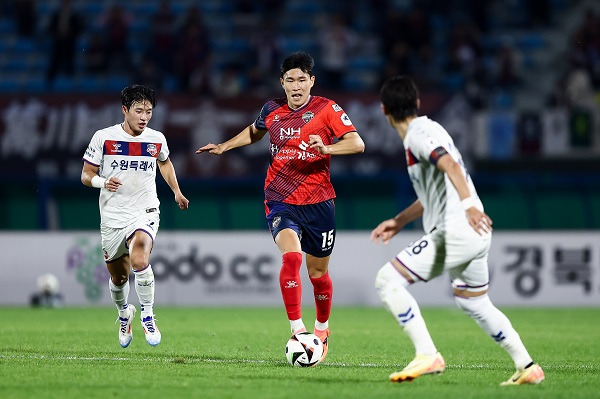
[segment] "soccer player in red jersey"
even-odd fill
[[[306,52],[296,52],[283,59],[280,81],[286,97],[268,101],[263,107],[257,119],[233,138],[221,144],[208,144],[198,149],[197,154],[205,152],[218,155],[235,148],[255,143],[269,133],[271,160],[264,185],[266,217],[274,240],[282,254],[282,265],[279,278],[283,300],[293,334],[306,331],[301,314],[301,289],[300,268],[302,264],[302,251],[306,254],[306,265],[314,290],[316,309],[315,333],[324,342],[326,357],[329,332],[328,323],[331,309],[332,283],[328,273],[328,267],[335,240],[334,198],[335,192],[331,183],[329,168],[331,156],[361,153],[364,149],[364,143],[347,115],[340,106],[330,99],[309,94],[316,80],[312,72],[315,60]]]

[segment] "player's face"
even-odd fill
[[[153,107],[151,103],[147,101],[142,102],[134,102],[129,109],[126,109],[124,105],[122,109],[125,116],[125,125],[129,127],[134,134],[135,135],[140,135],[145,128],[150,120],[152,116]]]
[[[300,69],[296,68],[297,69],[292,69],[286,72],[280,80],[282,86],[286,94],[288,104],[291,109],[296,109],[304,105],[308,100],[311,88],[313,87],[315,79],[314,75],[312,76]]]

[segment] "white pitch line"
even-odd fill
[[[186,358],[181,356],[171,355],[165,355],[162,357],[144,357],[140,358],[122,357],[114,357],[100,356],[96,357],[82,356],[59,356],[39,354],[24,355],[14,354],[8,355],[0,354],[0,360],[13,360],[17,359],[34,360],[77,361],[115,361],[138,362],[140,361],[162,363],[180,363],[184,364],[203,363],[226,364],[266,364],[275,365],[286,364],[285,360],[280,361],[253,359],[227,359],[205,358]],[[374,368],[399,369],[403,367],[401,364],[386,364],[368,363],[352,364],[337,362],[328,362],[321,365],[321,367],[351,367]],[[448,370],[483,370],[487,369],[491,370],[497,368],[488,364],[478,364],[472,365],[455,364],[446,366]],[[566,366],[571,370],[590,371],[597,371],[599,366],[593,365],[578,364]],[[565,365],[551,364],[547,364],[548,367],[557,368],[565,367]]]
[[[67,360],[80,361],[136,361],[170,363],[176,363],[180,361],[183,363],[206,363],[229,364],[237,363],[256,364],[279,364],[284,362],[254,359],[225,359],[203,358],[187,358],[175,356],[171,357],[161,357],[157,358],[153,357],[138,358],[120,357],[108,357],[102,356],[98,357],[78,356],[58,356],[37,354],[31,355],[0,355],[0,359],[7,359],[50,360],[63,361]],[[324,366],[347,367],[363,367],[367,368],[380,367],[399,367],[399,365],[390,365],[367,363],[355,364],[351,364],[335,362],[327,363]]]

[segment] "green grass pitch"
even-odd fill
[[[285,343],[289,337],[287,320],[283,308],[213,308],[157,307],[156,312],[163,339],[160,345],[153,348],[146,343],[139,322],[134,323],[134,338],[129,348],[123,349],[118,345],[115,308],[98,307],[53,309],[0,308],[0,398],[294,398],[486,398],[600,398],[600,308],[565,309],[545,308],[534,309],[508,308],[503,309],[519,332],[530,353],[545,369],[546,379],[541,385],[500,387],[498,383],[509,378],[513,371],[512,360],[477,325],[459,310],[451,308],[424,308],[422,312],[439,349],[446,359],[447,367],[445,374],[425,377],[400,384],[390,383],[387,379],[391,372],[401,369],[414,355],[412,344],[388,314],[380,308],[334,308],[330,324],[332,331],[329,354],[325,362],[314,368],[295,368],[288,365],[284,355]],[[314,309],[307,308],[303,314],[307,326],[314,322]]]

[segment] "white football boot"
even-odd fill
[[[158,345],[161,341],[161,334],[156,324],[155,317],[152,315],[141,318],[141,323],[145,333],[146,341],[152,346]]]
[[[128,347],[132,339],[132,322],[134,318],[136,312],[136,308],[132,305],[128,305],[127,309],[128,315],[126,318],[118,317],[117,321],[115,321],[119,323],[119,341],[120,345],[124,348]]]

